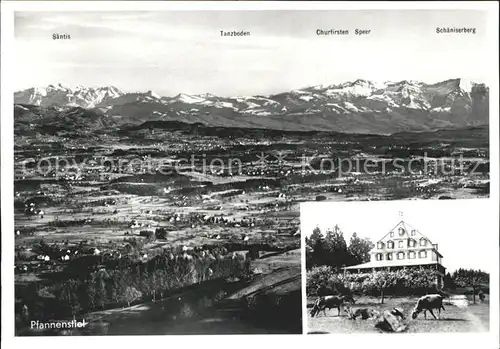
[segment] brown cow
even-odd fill
[[[316,301],[310,313],[312,317],[313,317],[321,311],[322,311],[326,317],[326,307],[329,310],[333,308],[338,308],[338,316],[340,316],[340,307],[346,303],[354,304],[355,300],[351,296],[347,295],[342,296],[338,296],[328,295],[330,296],[319,297]]]
[[[412,319],[416,319],[419,313],[423,311],[424,313],[424,317],[426,320],[426,311],[428,310],[435,319],[437,319],[432,310],[437,308],[438,312],[438,316],[440,316],[441,309],[445,310],[443,303],[443,296],[439,294],[430,294],[432,295],[427,295],[420,298],[419,299],[412,313]]]

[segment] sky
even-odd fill
[[[490,210],[494,207],[488,199],[474,199],[470,200],[423,200],[399,201],[323,203],[306,203],[301,205],[301,231],[306,236],[310,236],[316,225],[323,232],[337,225],[343,231],[347,244],[353,232],[363,238],[369,238],[375,243],[386,235],[401,219],[420,232],[438,246],[439,250],[443,256],[443,264],[450,273],[459,268],[472,268],[492,272],[498,263],[498,259],[493,254],[498,247],[498,238],[499,232],[492,227],[492,219],[496,218],[496,213]],[[401,211],[403,216],[398,215]]]
[[[486,13],[473,10],[430,10],[311,11],[198,11],[144,12],[17,12],[15,16],[16,90],[59,83],[71,87],[78,85],[93,87],[113,85],[125,92],[154,91],[160,95],[171,96],[181,93],[211,93],[224,96],[277,93],[314,85],[327,85],[359,79],[386,81],[416,80],[431,83],[457,77],[488,83],[489,71],[482,58],[489,54],[486,31]],[[436,34],[436,26],[476,27],[476,34]],[[316,29],[349,29],[351,36],[316,36]],[[220,30],[248,30],[252,35],[245,37],[220,37]],[[371,34],[363,37],[352,35],[356,28],[371,30]],[[71,40],[52,40],[53,33],[70,34]]]

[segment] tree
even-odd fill
[[[370,252],[374,245],[368,238],[362,239],[355,233],[352,235],[348,247],[342,231],[337,224],[332,229],[328,229],[325,234],[322,234],[319,228],[315,228],[309,238],[306,238],[306,266],[309,269],[315,266],[328,265],[334,267],[338,273],[342,267],[367,262],[370,260]]]
[[[311,268],[315,266],[323,265],[327,263],[327,259],[325,245],[324,237],[319,228],[316,227],[310,237],[306,239],[306,245],[310,247],[306,252],[306,257],[312,264],[306,264],[307,268]],[[310,254],[308,259],[307,254],[308,250]]]
[[[125,288],[123,298],[124,296],[124,300],[127,304],[129,308],[130,307],[130,303],[139,298],[142,296],[142,293],[132,286],[129,286]]]
[[[106,281],[109,276],[104,270],[98,270],[93,278],[93,282],[96,282],[93,288],[94,292],[94,300],[93,305],[98,309],[103,309],[106,302],[107,297],[106,286]]]
[[[397,280],[399,274],[393,272],[383,271],[378,271],[373,273],[372,273],[367,281],[366,286],[375,288],[379,291],[381,299],[381,304],[385,303],[384,302],[385,296],[385,290],[388,288],[393,286]]]
[[[311,268],[307,273],[307,284],[306,286],[308,293],[313,294],[317,293],[318,287],[323,289],[327,287],[328,282],[334,274],[332,267],[323,265],[324,266],[319,266]]]
[[[444,287],[444,288],[449,289],[455,289],[456,287],[455,283],[450,273],[446,273],[443,279]]]
[[[156,239],[167,239],[168,233],[168,232],[165,228],[161,227],[160,228],[156,228],[155,233]]]
[[[69,308],[74,319],[77,313],[81,310],[78,294],[79,294],[80,283],[78,280],[70,279],[66,281],[62,284],[61,291],[58,298],[61,303]]]
[[[306,260],[306,268],[308,269],[312,268],[314,264],[314,260],[313,255],[314,251],[312,247],[308,244],[307,243],[307,236],[306,239],[306,244],[305,248]]]
[[[476,299],[475,297],[478,290],[482,287],[489,285],[489,274],[480,270],[466,269],[460,269],[454,272],[453,277],[454,283],[462,287],[471,287],[473,294],[473,303],[476,304]]]
[[[146,238],[146,242],[153,242],[156,238],[155,232],[148,230],[143,230],[141,231],[140,231],[139,235]]]
[[[350,243],[348,249],[351,259],[349,265],[353,265],[358,264],[365,263],[370,261],[370,251],[373,249],[374,245],[368,238],[362,239],[355,233],[351,236]]]

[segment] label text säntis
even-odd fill
[[[66,40],[71,39],[71,38],[70,34],[62,34],[54,33],[52,36],[53,40]]]

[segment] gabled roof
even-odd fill
[[[376,242],[381,242],[387,238],[391,241],[390,233],[396,231],[400,226],[407,232],[407,238],[413,239],[417,241],[423,238],[427,240],[431,244],[430,248],[440,257],[443,258],[442,254],[435,247],[433,242],[426,236],[409,224],[403,220],[401,220],[387,233],[380,239]],[[375,254],[378,249],[375,243],[375,247],[370,252]],[[416,231],[416,235],[412,237],[410,233],[409,235],[408,233],[412,231]],[[394,240],[398,238],[398,236],[394,236]]]
[[[409,224],[403,220],[401,220],[380,239],[376,242],[380,242],[389,236],[390,239],[390,233],[394,231],[399,227],[401,226],[406,232],[415,231],[422,237],[429,241],[432,245],[432,241],[426,236]]]

